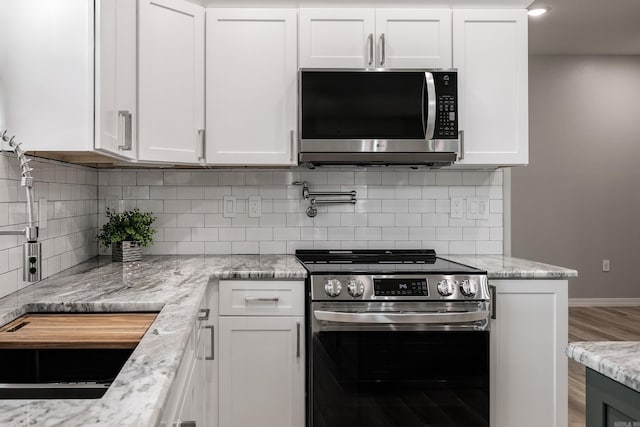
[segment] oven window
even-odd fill
[[[312,427],[396,427],[459,426],[470,427],[489,426],[489,331],[402,332],[352,331],[324,332],[313,334],[310,388],[310,419]]]
[[[305,71],[302,75],[301,87],[302,97],[302,139],[425,139],[423,116],[426,101],[425,80],[424,72],[319,72]]]

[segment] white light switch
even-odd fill
[[[460,219],[464,218],[464,207],[465,203],[464,198],[460,197],[454,197],[452,198],[451,199],[451,211],[450,215],[452,219]]]
[[[250,217],[261,217],[261,197],[259,196],[250,196],[249,198],[248,215]]]
[[[223,199],[223,217],[232,217],[230,218],[236,217],[236,197],[234,196],[224,196]]]
[[[467,197],[467,204],[466,219],[477,219],[484,220],[489,219],[489,199],[486,197]]]

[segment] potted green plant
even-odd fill
[[[106,213],[108,222],[102,226],[97,237],[101,245],[106,248],[112,247],[112,260],[120,262],[136,261],[142,259],[141,247],[146,247],[153,242],[152,236],[156,231],[151,226],[156,219],[151,213],[144,213],[137,209],[129,210],[119,213],[107,208]]]

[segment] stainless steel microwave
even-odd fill
[[[422,165],[437,167],[451,164],[456,160],[460,145],[458,130],[459,115],[458,108],[457,70],[305,70],[299,72],[299,99],[300,141],[299,162],[304,165]]]

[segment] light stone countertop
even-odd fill
[[[581,364],[598,372],[636,391],[640,392],[640,342],[636,341],[610,341],[608,342],[577,342],[569,343],[566,350],[567,356]]]
[[[305,279],[306,271],[293,256],[279,255],[235,255],[231,256],[148,256],[141,262],[121,264],[115,263],[104,257],[94,259],[0,299],[0,326],[27,312],[161,311],[105,395],[100,399],[31,400],[0,400],[0,426],[28,425],[47,426],[61,425],[68,426],[152,426],[158,423],[162,408],[177,370],[202,298],[210,278],[227,279]]]
[[[457,262],[487,271],[488,279],[564,279],[573,278],[578,276],[578,272],[571,269],[524,259],[500,255],[442,255],[443,258]]]
[[[152,426],[158,423],[163,405],[178,367],[202,298],[209,279],[305,279],[307,272],[292,255],[231,255],[227,256],[147,256],[142,262],[122,264],[111,263],[108,257],[96,258],[0,299],[0,326],[27,312],[97,312],[120,311],[161,311],[108,391],[101,399],[47,400],[0,400],[0,425],[77,426]],[[492,279],[563,279],[577,276],[577,271],[516,258],[500,256],[443,255],[444,258],[485,270]]]

